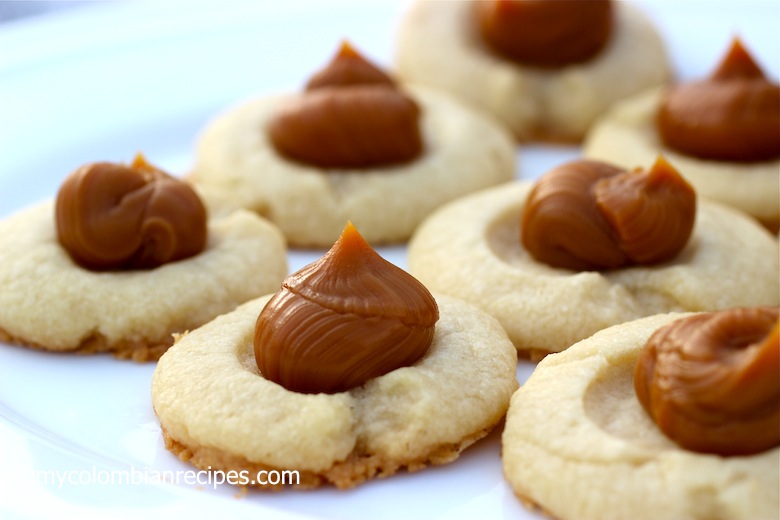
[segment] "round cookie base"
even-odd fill
[[[684,450],[661,433],[639,403],[633,387],[633,371],[641,348],[653,331],[687,314],[672,313],[643,318],[606,329],[560,353],[547,357],[512,399],[502,438],[502,460],[505,477],[523,505],[553,518],[587,520],[672,518],[681,519],[732,519],[773,518],[777,507],[777,464],[780,459],[778,447],[756,455],[727,457]]]
[[[406,460],[392,460],[376,455],[363,452],[357,448],[344,460],[337,463],[323,472],[317,472],[292,468],[281,468],[249,461],[245,457],[212,447],[198,446],[189,446],[172,437],[163,425],[161,429],[166,448],[184,462],[187,462],[203,470],[234,471],[240,473],[245,470],[250,475],[257,475],[260,471],[276,472],[296,471],[298,476],[296,483],[287,483],[283,481],[276,484],[267,483],[263,484],[255,480],[250,481],[246,486],[267,491],[280,491],[288,486],[297,489],[315,489],[323,485],[331,484],[340,489],[349,489],[373,478],[382,478],[390,476],[404,469],[410,472],[418,471],[429,465],[440,465],[450,463],[457,459],[462,451],[489,434],[495,424],[464,437],[459,443],[444,444],[433,450],[425,457]]]
[[[710,201],[700,200],[696,226],[688,244],[676,258],[661,264],[602,271],[576,272],[553,268],[534,260],[520,244],[520,220],[526,199],[533,186],[529,181],[517,181],[470,195],[441,208],[422,223],[410,241],[408,257],[409,272],[432,290],[450,294],[473,304],[497,318],[517,348],[519,355],[537,361],[547,354],[560,351],[603,328],[644,316],[671,311],[703,311],[729,307],[778,304],[778,242],[748,216],[734,209]]]
[[[181,459],[203,469],[256,472],[265,469],[299,472],[300,482],[292,487],[307,488],[329,485],[347,489],[372,478],[389,476],[401,470],[416,471],[425,467],[453,462],[461,451],[489,433],[502,421],[512,393],[516,390],[516,351],[497,321],[465,302],[443,296],[436,297],[440,312],[432,344],[424,356],[414,364],[391,371],[347,392],[306,394],[291,391],[263,377],[255,364],[252,337],[257,316],[271,295],[247,303],[184,336],[160,359],[152,379],[152,403],[169,449]],[[246,487],[263,487],[257,483],[242,484]]]
[[[192,257],[163,265],[151,270],[94,272],[76,265],[57,241],[55,228],[52,224],[53,201],[47,201],[22,211],[0,222],[0,320],[0,341],[44,351],[80,354],[108,352],[119,358],[141,362],[158,360],[174,342],[173,334],[190,330],[258,295],[276,289],[287,274],[287,262],[283,237],[275,227],[248,211],[240,211],[209,221],[209,240],[204,251]]]
[[[267,127],[279,108],[299,98],[300,94],[281,94],[253,99],[220,114],[204,130],[198,140],[196,164],[188,176],[212,213],[219,214],[241,207],[255,212],[279,226],[290,246],[301,248],[330,247],[339,237],[347,221],[354,223],[366,241],[374,245],[405,243],[421,221],[439,206],[466,194],[512,180],[515,176],[517,151],[510,134],[492,118],[435,89],[406,84],[404,90],[421,108],[420,128],[426,148],[422,155],[409,163],[360,169],[322,168],[286,159],[277,152],[266,132],[256,130]]]

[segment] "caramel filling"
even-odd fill
[[[310,78],[304,94],[281,108],[270,123],[268,130],[270,139],[277,152],[289,159],[323,168],[362,168],[400,164],[415,160],[422,152],[423,147],[419,124],[420,110],[416,103],[400,91],[389,76],[366,60],[345,42],[328,66]]]
[[[343,42],[336,55],[326,67],[312,75],[306,85],[306,91],[327,87],[344,87],[358,85],[382,85],[394,88],[396,84],[389,75],[368,61],[355,49],[347,42]]]
[[[599,53],[609,40],[612,27],[612,5],[610,0],[476,0],[475,5],[479,28],[484,39],[492,49],[502,56],[521,64],[553,68],[587,61]]]
[[[666,91],[657,115],[657,126],[660,137],[666,146],[685,154],[705,159],[740,162],[763,161],[780,158],[780,85],[769,81],[739,40],[735,39],[729,51],[715,72],[706,80],[673,86]]]
[[[206,241],[206,209],[198,196],[190,186],[151,165],[139,154],[130,166],[106,162],[90,163],[79,168],[67,177],[60,188],[56,201],[56,223],[58,240],[74,261],[86,268],[94,270],[125,269],[147,269],[195,255],[204,249]]]
[[[530,193],[523,212],[521,226],[521,241],[525,249],[537,260],[552,266],[582,271],[615,268],[633,264],[654,264],[674,258],[686,245],[694,226],[696,207],[695,192],[670,164],[660,157],[649,170],[625,171],[605,163],[587,160],[574,161],[557,167],[541,177]]]
[[[691,451],[731,455],[748,455],[762,452],[780,445],[780,314],[779,308],[761,307],[726,310],[680,319],[654,332],[641,352],[636,366],[634,383],[638,399],[663,433],[682,447]]]
[[[255,328],[254,348],[257,365],[262,375],[292,391],[308,393],[335,393],[359,386],[369,380],[401,367],[412,365],[425,354],[431,343],[439,310],[433,297],[423,285],[409,274],[380,257],[363,239],[352,224],[348,224],[340,238],[326,255],[287,278],[279,291],[269,301],[259,315]]]

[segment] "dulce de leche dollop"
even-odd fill
[[[612,0],[475,0],[475,6],[478,24],[484,39],[492,49],[499,54],[520,64],[542,67],[558,67],[587,61],[599,53],[609,40],[612,28]]]
[[[590,160],[577,160],[558,166],[541,177],[530,192],[522,215],[521,228],[521,241],[525,249],[537,260],[551,266],[583,271],[616,268],[633,264],[652,264],[672,259],[685,246],[692,231],[696,212],[696,195],[692,188],[667,161],[660,156],[649,170],[626,171],[606,163]]]
[[[779,308],[761,307],[733,309],[696,315],[678,320],[656,331],[650,338],[641,352],[636,366],[634,384],[639,401],[664,434],[687,450],[725,455],[748,455],[758,453],[780,445],[780,314]]]
[[[681,84],[669,88],[665,93],[657,114],[657,127],[661,140],[670,148],[691,156],[712,160],[743,162],[772,160],[780,157],[780,85],[769,81],[739,40],[735,39],[729,51],[713,74],[706,80]]]
[[[270,299],[257,319],[254,338],[254,349],[257,366],[264,377],[294,391],[306,393],[333,393],[348,390],[393,370],[413,364],[425,354],[432,341],[435,324],[439,317],[437,304],[426,288],[409,274],[380,257],[365,241],[350,222],[330,251],[319,260],[294,273],[283,282],[281,290]]]
[[[55,215],[58,240],[74,261],[84,267],[94,270],[125,269],[147,269],[196,255],[204,249],[207,235],[206,210],[201,200],[190,186],[146,162],[142,155],[138,154],[131,165],[103,162],[92,163],[81,166],[65,179],[57,195]]]
[[[417,104],[397,88],[395,82],[386,74],[364,58],[348,44],[344,43],[329,65],[310,79],[303,94],[282,107],[271,121],[268,130],[271,142],[278,153],[289,159],[323,168],[362,168],[387,166],[410,162],[422,153],[423,145],[419,124],[420,111]]]

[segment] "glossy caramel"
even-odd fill
[[[362,57],[354,48],[345,43],[326,68],[311,77],[303,94],[280,108],[268,126],[269,138],[278,153],[289,159],[327,169],[355,169],[396,165],[412,161],[422,153],[423,144],[419,126],[420,109],[416,103],[399,89],[388,75]]]
[[[309,91],[327,87],[340,87],[356,85],[380,85],[395,87],[395,81],[386,73],[370,62],[363,56],[348,42],[343,41],[337,53],[326,67],[312,75],[307,82],[305,90]]]
[[[778,308],[761,307],[732,309],[692,316],[675,321],[655,332],[644,347],[636,365],[634,383],[638,400],[663,433],[687,450],[725,455],[749,455],[762,452],[780,445],[780,314]]]
[[[613,17],[611,0],[475,0],[477,22],[483,39],[496,53],[520,64],[547,68],[560,67],[590,60],[602,50],[609,40],[612,31]]]
[[[58,240],[74,261],[86,268],[94,270],[127,269],[148,269],[196,255],[204,249],[207,235],[206,210],[199,197],[190,186],[151,165],[139,154],[131,165],[101,162],[87,164],[77,169],[65,179],[57,195],[55,213]]]
[[[695,221],[696,197],[692,188],[667,161],[660,157],[649,170],[626,171],[606,163],[589,160],[578,160],[561,165],[542,176],[529,194],[523,211],[521,225],[521,241],[525,249],[537,260],[551,266],[581,271],[617,268],[635,264],[653,264],[672,259],[686,245]]]
[[[293,274],[284,281],[281,290],[272,297],[259,315],[255,328],[254,347],[256,362],[262,375],[290,390],[307,393],[334,393],[351,389],[398,368],[412,365],[425,354],[431,343],[439,310],[433,297],[422,284],[406,272],[383,259],[363,239],[352,224],[348,224],[340,238],[325,256]]]
[[[767,161],[780,158],[780,85],[769,81],[739,40],[735,39],[727,54],[711,76],[705,80],[675,85],[666,90],[657,114],[657,127],[660,138],[666,146],[687,155],[710,160],[741,162]]]

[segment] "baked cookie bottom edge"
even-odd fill
[[[455,461],[463,450],[488,435],[503,418],[503,416],[497,422],[462,438],[459,442],[442,444],[431,451],[423,458],[408,460],[390,460],[378,455],[365,453],[357,445],[345,460],[336,462],[333,466],[320,473],[308,470],[295,470],[295,468],[281,468],[250,461],[241,455],[233,454],[218,448],[194,445],[190,446],[172,437],[164,426],[161,426],[165,447],[182,461],[187,462],[202,470],[235,471],[247,471],[251,478],[261,471],[298,471],[299,479],[298,484],[279,483],[275,484],[255,482],[240,487],[259,489],[266,491],[280,491],[286,488],[313,489],[332,483],[337,489],[347,489],[352,488],[373,478],[382,478],[390,476],[403,469],[413,473],[431,465],[441,465]]]
[[[110,344],[105,336],[97,332],[90,335],[74,348],[62,349],[40,344],[12,335],[0,326],[0,341],[14,345],[53,353],[87,355],[99,353],[109,353],[118,359],[131,360],[137,362],[144,362],[157,361],[168,349],[175,342],[172,334],[165,337],[152,340],[121,340]]]
[[[562,520],[553,514],[548,510],[544,508],[541,504],[530,498],[521,494],[516,490],[512,489],[513,494],[527,511],[536,514],[541,515],[550,520]],[[507,483],[507,484],[511,489],[511,484]]]

